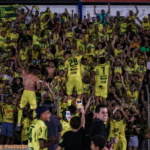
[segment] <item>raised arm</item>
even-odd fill
[[[135,57],[135,52],[133,50],[132,55],[132,59],[134,64],[136,64]]]
[[[136,19],[140,22],[141,26],[142,25],[142,21],[137,17]]]
[[[137,9],[137,5],[134,5],[136,10],[135,16],[136,15],[137,16],[139,12],[138,7]]]
[[[85,115],[84,106],[82,104],[81,110],[80,110],[82,114],[81,117],[81,127],[85,128]]]
[[[31,10],[25,5],[23,6],[27,9],[27,13],[26,11],[25,15],[26,17],[29,12]]]
[[[19,15],[21,13],[16,12],[18,11],[16,10],[11,6],[10,8],[17,14]]]
[[[85,114],[87,110],[88,109],[93,95],[95,90],[93,88],[93,91],[85,107]]]
[[[39,78],[37,76],[36,82],[36,86],[37,88],[35,89],[40,90],[40,85]]]
[[[45,83],[45,84],[47,87],[53,99],[53,100],[57,100],[57,98],[50,87],[49,83]]]
[[[112,45],[113,51],[115,48],[114,46],[116,41],[116,36],[112,37],[114,38]]]
[[[34,5],[33,4],[30,14],[33,18],[34,14],[32,12],[34,7],[36,6]]]
[[[94,5],[94,13],[97,17],[98,13],[96,13],[96,5]]]
[[[120,107],[119,110],[121,111],[127,121],[129,119],[128,115],[125,113],[122,107]]]
[[[126,92],[128,90],[124,83],[124,77],[122,75],[121,78],[122,85]]]
[[[22,65],[21,61],[20,61],[17,49],[17,46],[14,46],[16,53],[16,59],[22,71],[22,75],[25,74],[26,74],[26,72]]]
[[[110,3],[108,3],[108,10],[107,12],[109,15],[110,11]]]

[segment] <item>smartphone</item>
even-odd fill
[[[67,20],[68,19],[65,19],[65,23]]]
[[[39,80],[40,83],[42,83],[42,80]]]
[[[80,110],[82,106],[82,100],[77,100],[77,109],[79,109]]]

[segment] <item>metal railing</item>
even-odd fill
[[[150,99],[149,88],[147,84],[146,86],[147,97],[148,109],[148,130],[150,127]],[[148,150],[150,150],[150,140],[148,140]]]

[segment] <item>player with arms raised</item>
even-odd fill
[[[93,71],[95,72],[95,91],[96,101],[96,105],[100,104],[99,103],[100,97],[101,96],[103,100],[103,102],[106,106],[106,101],[108,90],[108,80],[109,76],[110,60],[110,53],[109,48],[107,45],[108,57],[108,61],[106,61],[105,57],[100,57],[100,64],[99,64],[95,67]]]
[[[82,55],[80,56],[72,56],[70,51],[66,51],[64,54],[65,60],[66,58],[65,65],[65,74],[66,80],[67,84],[66,82],[66,87],[68,98],[68,106],[70,106],[72,101],[71,98],[71,97],[74,87],[77,91],[77,101],[81,100],[82,93],[83,91],[82,84],[81,67],[81,61]]]
[[[20,127],[21,123],[21,120],[23,112],[23,110],[28,102],[30,106],[31,111],[32,109],[33,111],[33,118],[37,117],[36,116],[36,112],[35,111],[37,107],[36,96],[35,91],[35,87],[36,85],[36,89],[39,90],[40,88],[39,78],[33,74],[34,70],[34,67],[32,66],[29,67],[29,74],[26,72],[21,63],[19,59],[18,54],[17,48],[18,47],[14,46],[15,49],[17,54],[16,57],[17,60],[19,65],[20,66],[22,71],[22,75],[24,86],[24,90],[20,103],[20,110],[18,112],[18,120],[17,125],[15,130],[18,131],[22,130],[21,129]]]

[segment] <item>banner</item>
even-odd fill
[[[117,2],[124,3],[133,3],[133,2],[137,3],[141,3],[145,2],[150,3],[150,0],[108,0],[110,1],[102,0],[93,0],[95,1],[91,0],[82,0],[82,2],[95,2],[93,3],[98,2],[103,2],[108,3],[115,2],[119,3]]]
[[[6,18],[6,14],[9,14],[9,17],[13,20],[15,20],[17,16],[15,12],[10,8],[13,7],[13,9],[17,10],[19,7],[22,7],[22,5],[15,4],[15,5],[10,6],[12,5],[5,6],[7,5],[0,5],[0,16],[3,20],[4,19]]]

